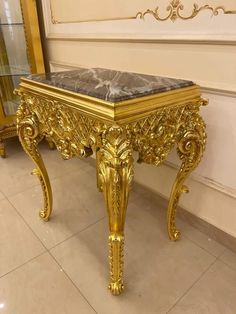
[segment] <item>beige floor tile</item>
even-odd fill
[[[203,250],[187,239],[183,237],[182,241],[175,243],[168,240],[165,228],[163,224],[162,218],[158,211],[151,208],[141,208],[134,204],[130,204],[128,214],[126,228],[125,280],[126,289],[124,294],[119,297],[112,296],[107,289],[108,279],[107,236],[107,219],[101,221],[54,248],[51,252],[67,273],[80,289],[98,313],[104,314],[109,313],[127,313],[131,314],[148,313],[165,313],[199,277],[215,259],[214,257]]]
[[[57,264],[50,255],[46,253],[33,260],[5,276],[0,279],[0,313],[9,314],[79,314],[91,314],[95,312],[71,282],[61,270]]]
[[[5,198],[4,194],[0,191],[0,200],[3,200]]]
[[[226,249],[224,253],[220,258],[222,261],[231,267],[236,270],[236,253],[233,252],[227,249]]]
[[[88,175],[85,171],[80,170],[53,180],[52,184],[54,200],[53,211],[51,218],[49,222],[45,222],[40,219],[38,215],[38,211],[42,206],[43,199],[42,194],[41,187],[39,186],[29,189],[9,198],[11,202],[17,210],[24,218],[45,245],[50,248],[58,243],[63,241],[72,235],[103,218],[106,214],[103,197],[103,195],[97,191],[95,180],[91,180],[92,174]]]
[[[29,174],[33,168],[33,164],[29,158],[28,158],[24,152],[20,152],[20,153],[12,155],[4,159],[0,159],[1,169],[1,182],[5,182],[0,187],[1,190],[6,196],[13,195],[21,191],[38,184],[37,178]]]
[[[182,236],[186,237],[195,243],[202,248],[206,250],[213,255],[217,257],[221,255],[224,251],[225,247],[216,241],[212,239],[205,234],[195,228],[189,224],[179,219],[177,222],[178,226],[182,232]]]
[[[149,209],[153,211],[153,212],[158,211],[162,218],[163,223],[163,227],[166,228],[166,218],[167,208],[168,204],[167,201],[151,191],[149,191],[139,186],[134,185],[134,188],[131,194],[131,203],[137,204],[145,210]],[[186,237],[195,243],[202,248],[206,250],[213,255],[217,257],[221,255],[225,251],[225,247],[192,226],[182,220],[178,219],[178,211],[177,214],[177,227],[181,230],[182,237]]]
[[[236,304],[236,272],[220,261],[217,261],[205,274],[193,287],[179,303],[168,313],[172,314],[235,314]]]
[[[0,203],[0,276],[1,276],[36,256],[42,253],[45,249],[40,242],[33,233],[19,216],[14,209],[7,200],[2,200]]]
[[[6,158],[0,160],[1,166],[1,182],[4,182],[4,185],[1,185],[0,190],[7,196],[11,196],[30,188],[39,184],[38,178],[36,176],[32,176],[31,173],[35,166],[31,160],[22,149],[19,143],[15,143],[15,150]],[[66,174],[70,172],[79,172],[82,168],[84,172],[85,170],[92,168],[90,164],[84,160],[82,160],[75,158],[66,161],[62,159],[58,151],[49,149],[46,143],[42,143],[40,146],[40,151],[42,154],[45,165],[49,175],[50,179],[56,178]]]

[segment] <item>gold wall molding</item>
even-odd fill
[[[131,20],[140,19],[144,20],[147,15],[153,16],[155,20],[162,22],[165,21],[170,20],[174,23],[177,19],[184,20],[189,20],[195,18],[200,12],[205,11],[211,11],[213,16],[217,16],[220,14],[236,14],[236,10],[230,10],[226,9],[223,5],[214,7],[214,6],[207,4],[200,6],[196,3],[193,4],[192,12],[188,15],[185,15],[184,12],[185,8],[181,1],[182,0],[172,0],[166,9],[167,15],[161,16],[159,5],[154,9],[148,9],[145,11],[141,11],[137,12],[135,16],[119,17],[103,19],[94,19],[80,20],[62,21],[56,18],[53,11],[52,0],[50,1],[51,20],[52,24],[67,24],[72,23],[95,22],[108,21],[127,20]]]
[[[148,9],[144,12],[138,12],[135,18],[139,18],[144,19],[146,15],[152,15],[156,20],[161,21],[172,20],[170,21],[175,22],[177,19],[186,20],[192,19],[196,17],[201,11],[208,10],[212,11],[214,17],[221,13],[226,14],[236,14],[236,9],[235,11],[226,9],[222,6],[220,6],[214,7],[207,4],[202,6],[200,6],[194,2],[193,7],[191,14],[186,16],[181,14],[184,10],[184,6],[181,2],[180,0],[171,0],[170,5],[166,8],[167,12],[167,15],[163,17],[160,15],[158,6],[153,10]]]

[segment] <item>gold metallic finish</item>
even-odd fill
[[[52,193],[49,178],[42,159],[37,147],[38,143],[44,138],[40,131],[40,125],[38,117],[34,112],[30,112],[27,102],[22,102],[17,112],[17,131],[21,144],[25,151],[33,161],[36,165],[36,169],[31,173],[38,176],[42,189],[44,197],[44,207],[39,213],[40,217],[46,221],[49,219],[52,209]]]
[[[64,159],[69,159],[75,156],[86,157],[95,152],[97,159],[97,187],[104,195],[109,221],[109,254],[110,276],[109,288],[114,295],[118,295],[124,290],[123,276],[124,256],[124,230],[129,194],[133,177],[133,151],[137,151],[139,155],[139,161],[155,165],[161,164],[166,158],[175,145],[182,163],[173,186],[168,209],[167,220],[169,237],[175,241],[179,236],[179,232],[175,226],[176,210],[181,192],[187,192],[184,182],[186,178],[198,164],[205,148],[206,140],[205,125],[199,113],[200,107],[208,102],[201,98],[200,90],[197,85],[190,87],[115,103],[113,103],[39,83],[23,78],[17,92],[21,98],[21,104],[17,113],[17,128],[20,140],[27,154],[32,158],[36,165],[34,173],[39,176],[44,195],[44,208],[40,215],[45,221],[49,218],[52,208],[52,193],[47,173],[37,147],[40,140],[45,136],[51,140]]]
[[[40,32],[39,28],[36,1],[34,0],[20,0],[21,7],[24,24],[25,34],[29,63],[32,73],[43,73],[45,72],[43,56],[42,47],[40,37]]]
[[[133,168],[132,145],[130,135],[124,128],[114,125],[104,131],[101,135],[101,147],[99,153],[98,175],[99,177],[100,186],[104,194],[109,218],[109,224],[110,234],[109,238],[110,256],[110,283],[109,288],[114,295],[120,294],[123,290],[123,257],[124,235],[124,227],[130,187],[133,176]]]
[[[182,162],[174,183],[172,189],[168,207],[167,216],[167,223],[168,233],[171,240],[175,240],[179,239],[180,235],[180,231],[176,227],[175,221],[176,219],[176,211],[180,196],[183,193],[187,193],[189,192],[188,188],[184,185],[184,182],[189,175],[197,166],[201,160],[206,145],[206,141],[205,124],[203,120],[199,114],[199,106],[208,104],[206,100],[203,100],[195,105],[188,108],[184,111],[183,116],[177,135],[177,152],[179,157]]]
[[[1,91],[0,102],[0,106],[4,107],[3,106],[3,102],[7,100],[11,100],[13,97],[13,92],[14,88],[13,81],[11,76],[0,76],[0,87]],[[5,43],[4,36],[1,25],[0,28],[0,67],[6,68],[4,67],[9,67],[9,60]]]
[[[236,14],[236,10],[228,10],[226,9],[222,6],[213,7],[207,4],[202,6],[200,6],[194,2],[192,11],[190,15],[186,16],[181,13],[184,9],[184,5],[182,4],[180,0],[172,0],[167,8],[167,10],[168,14],[162,18],[159,12],[159,7],[157,7],[153,10],[148,9],[144,12],[138,12],[136,16],[138,18],[144,19],[146,15],[151,15],[158,21],[165,21],[170,20],[174,23],[177,19],[186,20],[192,19],[194,18],[202,11],[208,10],[212,11],[213,15],[216,16],[220,14],[218,13],[229,14]]]
[[[125,124],[136,121],[140,118],[151,115],[149,114],[162,107],[167,107],[178,104],[178,105],[185,104],[188,102],[194,102],[200,99],[200,90],[199,86],[195,85],[188,87],[153,95],[146,96],[115,103],[109,102],[89,96],[73,92],[30,80],[22,77],[20,85],[22,89],[31,90],[33,95],[46,95],[47,101],[52,100],[58,100],[58,103],[63,103],[68,105],[68,107],[73,108],[94,118],[112,123],[115,121],[120,124]]]
[[[114,296],[115,295],[119,295],[124,290],[123,277],[123,269],[124,263],[123,258],[124,240],[124,236],[119,234],[111,234],[109,237],[109,250],[110,272],[110,277],[111,275],[110,283],[108,287]]]
[[[97,183],[97,187],[99,192],[102,192],[102,185],[101,178],[99,174],[99,170],[100,158],[100,152],[98,148],[96,151],[96,171]]]
[[[196,3],[193,4],[193,8],[191,14],[187,16],[183,15],[182,13],[184,9],[184,5],[182,4],[181,0],[172,0],[166,9],[168,13],[166,16],[162,17],[159,12],[159,7],[157,6],[154,10],[148,9],[144,12],[140,11],[135,15],[131,16],[123,17],[107,18],[76,20],[61,21],[56,18],[53,12],[52,0],[50,0],[50,4],[51,20],[52,24],[71,24],[76,23],[93,22],[112,21],[123,20],[127,20],[144,19],[146,15],[152,15],[157,21],[161,22],[165,21],[170,20],[174,23],[177,19],[186,20],[195,18],[201,11],[208,10],[212,11],[213,15],[216,16],[220,14],[220,13],[225,14],[236,14],[236,10],[229,10],[222,6],[213,7],[213,6],[207,4],[200,6]]]
[[[41,73],[45,72],[42,49],[40,38],[40,36],[36,4],[36,1],[32,0],[20,0],[23,21],[24,25],[27,53],[30,68],[32,73]],[[7,138],[11,137],[16,136],[16,126],[14,126],[16,118],[15,115],[6,115],[3,106],[3,102],[7,99],[16,101],[13,91],[14,89],[11,75],[6,77],[0,77],[0,85],[2,93],[3,99],[0,99],[0,126],[3,126],[3,130],[0,130],[0,144],[1,142],[0,155],[1,157],[5,157],[5,149],[3,141]],[[0,57],[0,66],[9,66],[6,49],[2,32],[0,30],[0,46],[1,50]],[[8,128],[9,124],[11,126]]]
[[[8,100],[12,100],[13,98],[13,92],[14,88],[13,81],[11,76],[1,76],[0,79],[0,89],[1,93],[0,98],[0,157],[4,158],[6,157],[6,153],[4,141],[6,139],[16,135],[16,127],[13,126],[14,121],[14,117],[12,116],[6,116],[4,108],[4,102]],[[8,61],[7,51],[2,30],[0,26],[0,67],[9,67],[9,59]]]

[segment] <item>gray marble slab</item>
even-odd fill
[[[98,98],[110,102],[116,102],[123,101],[135,98],[182,88],[194,85],[192,81],[149,75],[118,71],[99,68],[93,68],[87,69],[83,68],[79,68],[75,70],[42,74],[34,74],[27,77],[29,79],[46,84],[67,90]]]

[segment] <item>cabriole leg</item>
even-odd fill
[[[118,295],[124,290],[123,279],[123,262],[124,232],[124,227],[130,187],[133,175],[133,163],[132,150],[130,146],[130,142],[125,131],[118,127],[112,127],[102,135],[102,146],[99,152],[99,163],[97,164],[99,180],[98,179],[99,185],[104,194],[109,218],[109,228],[110,232],[109,239],[109,253],[110,275],[110,281],[109,288],[113,295]]]
[[[172,188],[167,214],[167,225],[169,237],[172,240],[178,240],[180,236],[180,231],[176,227],[176,212],[179,200],[182,193],[188,193],[188,188],[184,184],[186,179],[192,171],[196,168],[200,161],[202,157],[205,148],[206,142],[205,124],[203,120],[195,110],[194,112],[189,114],[190,118],[180,131],[179,134],[179,139],[177,145],[177,152],[182,162],[176,178]]]
[[[36,165],[36,169],[32,170],[32,174],[36,174],[39,178],[41,186],[43,191],[44,199],[44,208],[38,213],[43,220],[48,221],[52,210],[52,194],[51,187],[48,175],[41,156],[37,147],[39,142],[43,139],[43,135],[40,134],[39,129],[39,123],[36,115],[35,114],[24,116],[23,108],[22,110],[20,106],[17,113],[17,130],[19,138],[23,148]]]

